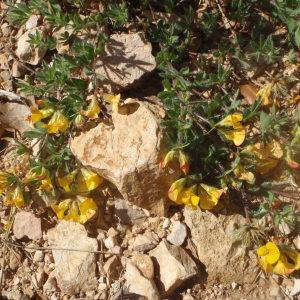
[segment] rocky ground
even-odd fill
[[[155,67],[155,60],[151,53],[152,47],[140,33],[114,34],[106,51],[106,55],[99,63],[98,72],[107,76],[106,86],[108,90],[123,91],[126,99],[120,114],[112,115],[113,126],[102,123],[70,140],[70,147],[73,153],[83,164],[91,167],[107,180],[106,206],[91,222],[84,225],[67,221],[58,221],[52,211],[34,206],[23,210],[13,211],[14,221],[10,224],[8,207],[0,207],[0,219],[6,230],[1,235],[1,294],[3,299],[116,299],[250,299],[296,299],[300,291],[300,279],[290,279],[272,275],[266,276],[257,265],[256,252],[248,249],[234,238],[235,229],[246,222],[238,208],[231,209],[225,208],[217,213],[184,207],[170,207],[164,196],[165,190],[178,174],[173,170],[161,172],[159,165],[162,156],[163,136],[159,125],[164,113],[155,96],[155,86],[149,89],[149,82],[157,82],[151,74]],[[28,102],[33,101],[16,89],[16,78],[24,78],[41,60],[46,53],[33,50],[27,42],[28,35],[32,29],[40,26],[38,16],[34,16],[17,32],[13,32],[8,23],[1,21],[0,40],[0,104],[2,132],[23,132],[31,126],[25,119],[30,113]],[[1,165],[23,163],[16,161],[13,151],[2,147]],[[298,236],[294,243],[300,248]],[[66,50],[62,47],[56,50],[61,53]],[[11,239],[7,240],[7,232],[11,233]],[[114,66],[107,70],[106,65]]]

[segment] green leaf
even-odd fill
[[[45,135],[46,135],[47,131],[43,128],[34,128],[30,130],[24,132],[24,136],[30,139],[41,138]]]

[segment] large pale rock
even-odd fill
[[[28,237],[29,239],[36,240],[42,238],[41,219],[36,217],[33,213],[29,212],[21,211],[16,214],[13,225],[13,232],[15,236],[17,239],[21,239],[25,237]]]
[[[146,299],[156,300],[160,299],[158,290],[153,280],[144,277],[136,266],[129,260],[126,263],[126,271],[124,276],[126,281],[126,286],[128,287],[128,291],[131,293],[135,294],[136,297],[141,296],[146,297]]]
[[[82,164],[95,169],[100,175],[113,183],[118,189],[124,198],[137,206],[148,209],[151,213],[163,215],[166,208],[166,203],[165,198],[170,185],[179,174],[173,171],[166,172],[160,168],[159,164],[163,156],[163,133],[160,127],[161,117],[163,117],[163,111],[154,105],[131,99],[127,99],[126,104],[120,109],[120,113],[112,114],[113,127],[102,123],[96,127],[74,138],[71,142],[71,149],[73,153],[79,160]]]
[[[161,241],[159,245],[154,249],[149,252],[149,254],[153,259],[156,263],[158,268],[158,278],[160,285],[161,290],[166,294],[169,294],[179,287],[188,279],[197,274],[198,269],[196,264],[183,248],[172,245],[165,241]]]
[[[214,283],[218,282],[227,283],[235,282],[240,284],[253,282],[256,275],[256,269],[257,262],[255,254],[251,253],[247,254],[245,247],[242,246],[240,242],[233,240],[233,234],[235,229],[246,222],[244,217],[236,214],[228,216],[220,215],[216,216],[212,213],[208,211],[194,210],[189,207],[184,207],[184,213],[185,221],[190,230],[192,240],[196,247],[199,260],[205,265],[208,276],[208,280]]]
[[[3,103],[0,103],[0,121],[6,129],[16,129],[22,133],[25,131],[31,129],[30,124],[26,119],[31,113],[29,108],[25,105],[13,102],[7,102]],[[1,94],[0,97],[1,99]]]
[[[55,276],[61,291],[67,294],[75,294],[81,291],[85,291],[90,290],[95,283],[95,253],[76,251],[52,250],[55,263]],[[48,231],[47,235],[50,246],[58,248],[83,250],[84,251],[97,251],[98,245],[96,239],[88,237],[85,229],[83,225],[74,222],[62,221],[54,228]]]
[[[155,59],[151,52],[152,48],[151,43],[146,41],[142,33],[124,33],[120,34],[112,34],[105,48],[105,52],[102,58],[96,63],[96,73],[105,77],[106,79],[103,83],[105,88],[109,91],[118,91],[130,88],[135,85],[147,74],[154,70],[156,66]]]
[[[23,34],[19,38],[17,43],[16,54],[19,59],[24,62],[32,65],[36,65],[40,63],[46,52],[46,48],[42,47],[38,48],[29,43],[29,39],[30,39],[29,35],[35,35],[38,33],[43,36],[44,34],[42,30],[38,28],[34,28],[27,31]]]

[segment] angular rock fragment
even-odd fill
[[[32,65],[36,65],[40,63],[46,52],[46,48],[42,47],[38,48],[34,46],[29,42],[30,36],[30,35],[34,35],[38,34],[43,36],[44,34],[42,30],[38,28],[34,28],[27,31],[22,35],[19,38],[17,43],[16,54],[19,59],[24,62]]]
[[[127,99],[126,104],[121,107],[119,113],[113,113],[112,118],[113,126],[109,126],[103,123],[88,131],[82,133],[71,141],[71,149],[73,153],[79,160],[84,165],[94,168],[100,175],[113,183],[118,189],[124,198],[137,206],[148,209],[152,213],[158,215],[164,215],[166,207],[166,197],[168,188],[178,175],[178,172],[161,170],[159,163],[161,162],[164,150],[163,147],[163,133],[160,125],[164,112],[158,106],[131,99]]]
[[[174,221],[176,222],[173,222],[171,233],[167,236],[167,240],[172,244],[177,246],[181,246],[184,242],[187,236],[187,230],[186,225],[179,221]]]
[[[196,264],[183,248],[177,246],[171,245],[165,241],[161,241],[159,245],[154,249],[149,252],[149,254],[156,263],[158,274],[158,278],[160,285],[161,290],[166,294],[169,294],[179,287],[188,279],[197,274],[198,269]]]
[[[189,207],[184,207],[184,213],[185,221],[191,232],[191,238],[196,247],[199,260],[205,265],[208,276],[208,281],[227,283],[235,282],[240,284],[253,282],[255,278],[257,265],[256,259],[256,255],[252,253],[247,253],[245,247],[239,242],[234,240],[233,236],[234,230],[246,222],[244,217],[236,214],[229,216],[220,215],[216,216],[212,213],[208,211],[194,210]]]
[[[152,279],[154,278],[154,266],[150,256],[149,256],[145,254],[135,254],[131,259],[131,260],[145,278]]]
[[[158,290],[153,280],[145,278],[134,264],[129,260],[128,260],[126,264],[126,270],[125,275],[126,285],[130,293],[134,293],[136,297],[141,296],[146,297],[146,299],[156,300],[160,299]]]
[[[134,251],[145,252],[146,252],[154,248],[155,248],[159,241],[158,236],[153,232],[145,232],[147,233],[137,235],[133,240],[132,244],[132,248]]]
[[[42,236],[41,223],[41,219],[36,217],[33,213],[29,212],[21,211],[16,214],[15,219],[13,225],[13,232],[14,234],[17,239],[21,239],[25,237],[27,237],[32,240],[36,240],[41,238]]]
[[[30,109],[25,105],[17,103],[11,102],[8,102],[4,103],[0,103],[0,120],[4,127],[8,129],[16,129],[22,133],[25,131],[31,129],[30,124],[26,119],[30,114]],[[1,94],[0,97],[1,99]]]
[[[103,270],[104,270],[106,274],[109,279],[114,281],[119,279],[120,275],[121,275],[122,267],[120,259],[118,256],[112,256],[107,260],[103,266]]]
[[[55,263],[55,276],[61,291],[67,294],[75,294],[79,291],[85,291],[90,290],[95,283],[95,254],[87,251],[97,251],[98,244],[96,239],[88,237],[84,226],[78,223],[65,221],[61,221],[56,227],[48,231],[47,235],[50,246],[58,248],[69,249],[76,249],[82,251],[52,250]]]
[[[116,92],[122,90],[127,89],[140,82],[141,79],[147,74],[151,72],[155,69],[156,65],[155,59],[151,52],[152,48],[151,43],[147,42],[142,33],[124,33],[120,34],[112,34],[105,48],[105,52],[103,56],[96,64],[96,73],[106,78],[103,83],[105,88],[110,92]]]

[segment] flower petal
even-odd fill
[[[121,95],[119,94],[115,95],[111,94],[103,94],[103,98],[104,100],[112,105],[112,112],[117,113],[118,113],[119,101],[120,103]]]

